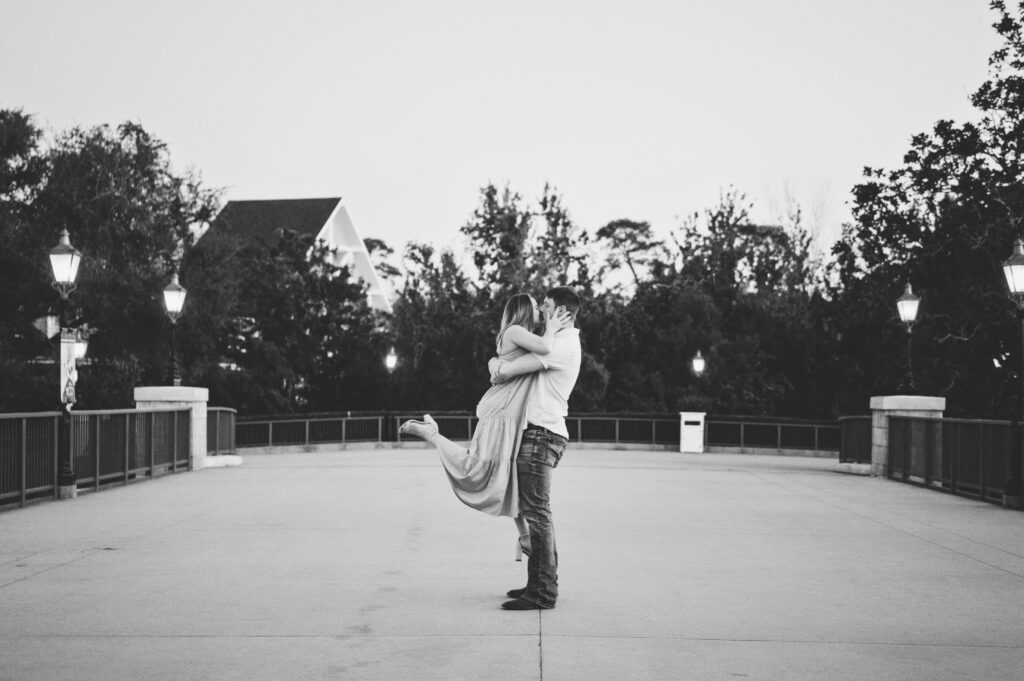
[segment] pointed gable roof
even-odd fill
[[[324,226],[334,210],[341,201],[341,197],[329,198],[228,201],[210,228],[225,226],[236,230],[241,234],[267,239],[275,237],[276,229],[287,229],[300,234],[318,234]]]
[[[369,253],[340,198],[311,198],[305,199],[256,200],[229,201],[211,225],[209,231],[226,229],[238,235],[265,240],[277,239],[277,229],[287,229],[299,234],[312,234],[335,251],[329,258],[333,264],[349,267],[353,275],[368,285],[368,302],[372,307],[388,312],[392,310],[390,302],[369,257]]]

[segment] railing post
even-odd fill
[[[54,444],[53,451],[53,480],[52,478],[54,499],[59,499],[59,470],[60,464],[59,460],[60,442],[60,416],[53,417],[53,440]]]
[[[99,492],[100,486],[100,422],[100,414],[95,414],[88,417],[93,419],[94,429],[94,436],[93,440],[94,450],[94,490]]]
[[[269,448],[273,446],[273,421],[268,421],[268,440],[267,447]]]
[[[978,495],[980,501],[985,499],[986,478],[985,473],[986,466],[985,465],[985,451],[983,450],[978,453],[979,485]],[[1014,439],[1016,442],[1020,442],[1016,433]]]
[[[620,421],[617,416],[615,419],[615,443],[619,445],[620,429]]]
[[[378,441],[379,443],[383,442],[383,417],[377,417],[378,421]]]
[[[310,420],[307,417],[304,422],[304,445],[307,446],[309,445]]]
[[[21,418],[21,459],[20,506],[24,507],[26,500],[27,476],[27,418]]]
[[[129,456],[130,446],[129,448],[131,425],[131,413],[125,413],[124,444],[124,484],[127,485],[129,481],[129,471],[130,465],[129,460]]]
[[[651,424],[651,444],[654,445],[656,444],[656,420],[652,419]]]
[[[342,422],[342,443],[347,445],[347,425],[348,419],[343,417]]]
[[[781,431],[782,427],[781,424],[777,424],[777,432],[776,445],[776,449],[781,449]]]
[[[177,436],[178,418],[177,420],[178,413],[176,410],[172,412],[172,463],[171,472],[174,473],[177,469],[177,446],[178,440]]]
[[[155,476],[155,412],[150,412],[149,417],[149,456],[148,458],[149,476],[152,480]]]
[[[472,439],[472,416],[467,416],[466,423],[467,421],[467,439],[470,440]]]

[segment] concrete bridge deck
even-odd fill
[[[525,563],[513,563],[513,523],[473,512],[454,499],[432,450],[414,449],[247,456],[244,466],[189,473],[0,513],[0,681],[350,679],[627,680],[670,679],[874,680],[1024,679],[1024,513],[888,481],[834,473],[832,460],[785,457],[571,449],[555,476],[553,499],[560,554],[560,599],[554,611],[508,612],[499,609],[505,590],[525,584]]]

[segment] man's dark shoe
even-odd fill
[[[523,598],[516,598],[516,599],[504,602],[501,606],[502,609],[509,610],[521,610],[550,609],[555,606],[541,606],[534,603]]]
[[[523,596],[528,588],[524,587],[510,590],[506,593],[509,598],[515,599],[519,598]]]

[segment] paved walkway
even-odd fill
[[[513,524],[468,510],[453,497],[431,449],[247,456],[244,467],[188,473],[0,514],[0,681],[420,679],[641,681],[649,679],[889,680],[1024,679],[1024,514],[893,482],[834,473],[829,460],[571,449],[556,474],[553,493],[561,562],[559,607],[541,613],[500,611],[504,590],[524,584],[525,563],[513,563]]]

